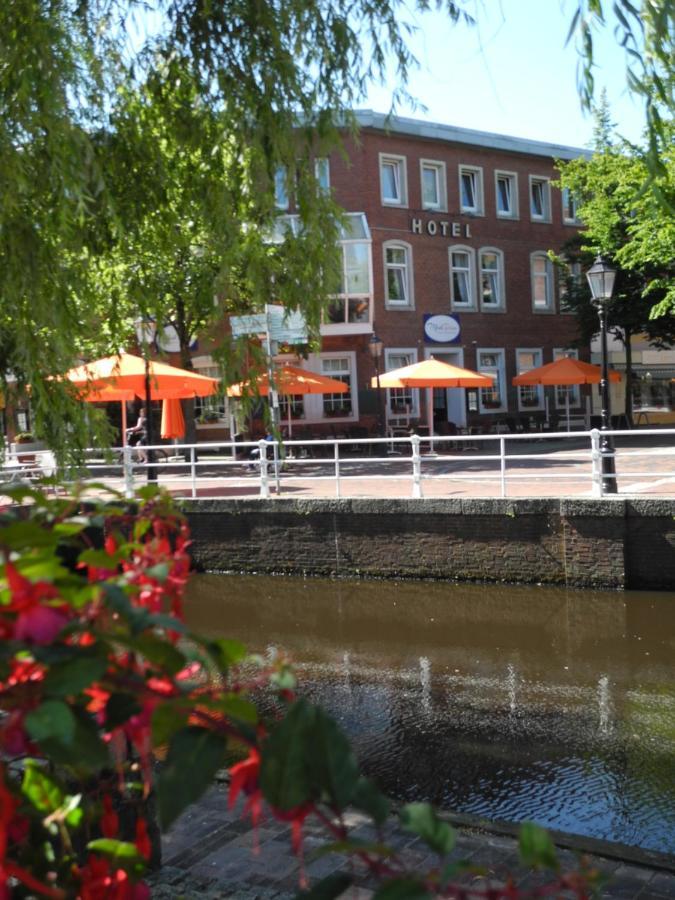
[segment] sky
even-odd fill
[[[411,74],[408,90],[427,111],[400,105],[396,114],[450,125],[579,147],[588,146],[592,134],[593,118],[581,110],[576,80],[578,57],[574,44],[564,45],[577,0],[473,0],[464,6],[477,20],[476,26],[453,25],[445,15],[435,12],[416,15],[410,19],[419,29],[411,44],[420,68]],[[626,88],[625,58],[609,27],[596,36],[596,97],[604,86],[607,90],[611,114],[620,135],[638,142],[644,124],[640,103],[630,97]],[[371,88],[363,107],[386,113],[391,109],[392,81],[387,86]]]

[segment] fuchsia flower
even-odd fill
[[[53,584],[44,581],[32,582],[21,574],[10,561],[5,563],[5,572],[11,595],[10,604],[2,609],[2,613],[12,612],[18,614],[14,622],[13,635],[15,639],[42,645],[51,643],[56,637],[68,621],[67,607],[61,602],[58,606],[42,602],[57,599],[60,595]]]

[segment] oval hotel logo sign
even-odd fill
[[[426,314],[424,317],[424,328],[425,342],[430,343],[450,344],[459,342],[461,333],[460,322],[458,316],[446,314]]]

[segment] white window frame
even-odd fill
[[[530,217],[531,221],[549,223],[551,222],[551,192],[550,177],[541,175],[529,175],[529,195]],[[535,184],[541,184],[543,188],[542,193],[543,208],[541,215],[534,213],[533,196],[533,189]]]
[[[564,225],[578,226],[580,222],[577,215],[577,201],[570,189],[566,187],[561,190],[562,216],[562,220]],[[567,215],[567,211],[570,204],[574,214],[571,216]]]
[[[495,194],[495,211],[498,218],[508,220],[515,220],[519,219],[518,173],[504,170],[495,170],[494,176]],[[500,211],[499,206],[499,178],[508,179],[511,185],[511,210],[507,212]]]
[[[418,418],[420,414],[419,389],[415,388],[397,388],[386,390],[385,412],[387,421],[408,418]],[[393,356],[407,355],[410,359],[408,365],[418,362],[418,351],[416,347],[391,347],[384,350],[384,371],[386,372],[401,367],[399,362],[392,364],[391,360]],[[409,393],[411,397],[411,406],[408,414],[392,411],[392,400],[398,396],[392,392]]]
[[[349,244],[363,244],[367,246],[368,273],[368,290],[360,293],[339,293],[334,295],[334,299],[342,302],[344,310],[344,318],[339,321],[331,321],[325,312],[320,330],[322,335],[349,334],[364,334],[372,332],[373,307],[373,276],[372,239],[366,216],[362,213],[348,213],[346,218],[359,217],[362,221],[362,228],[365,236],[353,238],[342,236],[339,241],[342,252],[343,275],[342,280],[345,288],[347,284],[346,257],[345,247]],[[364,321],[358,322],[352,322],[348,321],[350,299],[368,302],[368,314]],[[288,217],[293,219],[298,217]]]
[[[327,194],[330,193],[330,161],[328,157],[317,157],[314,161],[314,172],[316,181],[320,191]],[[325,172],[326,178],[326,183],[322,185],[322,168]]]
[[[555,305],[553,285],[553,265],[546,252],[542,251],[536,251],[530,254],[530,266],[531,296],[533,312],[543,314],[550,314],[555,312]],[[535,279],[534,262],[539,259],[544,259],[546,266],[546,306],[538,306],[535,302]]]
[[[483,404],[483,391],[487,390],[484,388],[478,388],[479,414],[493,414],[506,412],[508,407],[505,360],[505,350],[501,348],[479,347],[476,351],[477,368],[479,372],[487,374],[498,374],[499,379],[496,383],[501,389],[501,398],[502,402],[499,407],[485,407]],[[498,359],[496,366],[486,366],[481,364],[481,356],[488,353],[496,355]]]
[[[412,246],[406,242],[393,240],[383,243],[384,288],[385,300],[385,307],[394,310],[400,309],[411,310],[415,307],[414,298],[413,255]],[[389,298],[389,288],[388,271],[390,266],[397,269],[401,268],[400,264],[387,263],[387,249],[396,249],[403,250],[405,254],[404,275],[404,284],[407,297],[404,301]]]
[[[478,261],[478,293],[480,305],[483,312],[505,312],[506,308],[504,263],[504,255],[503,251],[495,247],[488,246],[479,248],[477,257]],[[490,253],[495,255],[497,260],[497,280],[498,284],[499,300],[498,304],[487,304],[483,303],[482,283],[483,275],[483,254]]]
[[[379,174],[381,201],[383,206],[401,207],[405,209],[408,205],[407,176],[407,161],[406,157],[387,153],[379,153]],[[398,178],[399,198],[386,198],[384,194],[383,169],[384,165],[390,165],[395,167],[398,172]]]
[[[420,159],[420,195],[422,208],[442,212],[447,211],[447,191],[446,166],[444,162],[430,159]],[[435,172],[437,189],[438,202],[434,204],[425,202],[424,197],[424,174],[425,170],[431,170]]]
[[[518,386],[517,390],[518,408],[519,412],[526,414],[542,411],[544,408],[544,393],[542,385],[534,385],[530,386]],[[516,370],[517,374],[522,374],[533,369],[538,368],[543,364],[543,348],[539,347],[534,348],[528,347],[518,347],[515,352],[516,354]],[[539,360],[535,364],[529,367],[525,368],[521,365],[520,353],[529,353],[534,355]],[[536,405],[523,403],[521,393],[523,390],[534,391],[536,394],[537,401]]]
[[[275,207],[279,210],[288,210],[290,206],[290,196],[287,167],[280,165],[276,167],[274,174],[274,187]]]
[[[483,168],[481,167],[463,164],[459,164],[458,169],[459,201],[460,213],[479,216],[484,216]],[[464,173],[470,173],[475,176],[474,185],[475,201],[475,205],[472,207],[465,206],[463,200],[463,190],[462,177]]]
[[[568,357],[579,360],[579,353],[578,349],[572,348],[553,348],[553,361],[563,358]],[[581,394],[579,385],[571,385],[566,387],[570,392],[570,400],[569,405],[571,409],[581,407]],[[556,409],[566,409],[564,397],[559,397],[559,389],[566,386],[560,385],[556,385],[554,389]]]
[[[221,429],[225,426],[229,427],[230,415],[229,399],[226,394],[195,398],[195,420],[208,411],[212,411],[218,414],[218,418],[214,421],[202,423],[196,421],[197,427],[201,429]],[[195,372],[210,377],[221,378],[221,371],[210,355],[193,357],[192,361]]]
[[[466,245],[453,245],[448,248],[449,273],[451,308],[454,310],[463,310],[467,311],[476,310],[477,306],[476,266],[475,255],[475,249]],[[469,261],[468,266],[468,280],[471,296],[470,303],[456,302],[454,295],[453,262],[453,252],[464,252],[468,254]]]

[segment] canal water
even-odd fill
[[[268,654],[282,649],[294,659],[303,693],[327,708],[350,734],[363,767],[388,794],[404,800],[427,799],[446,809],[514,822],[528,819],[559,830],[675,853],[675,595],[662,593],[579,591],[541,587],[462,585],[432,582],[353,582],[283,577],[218,575],[195,577],[185,605],[189,623],[197,630],[244,640],[251,650]]]

